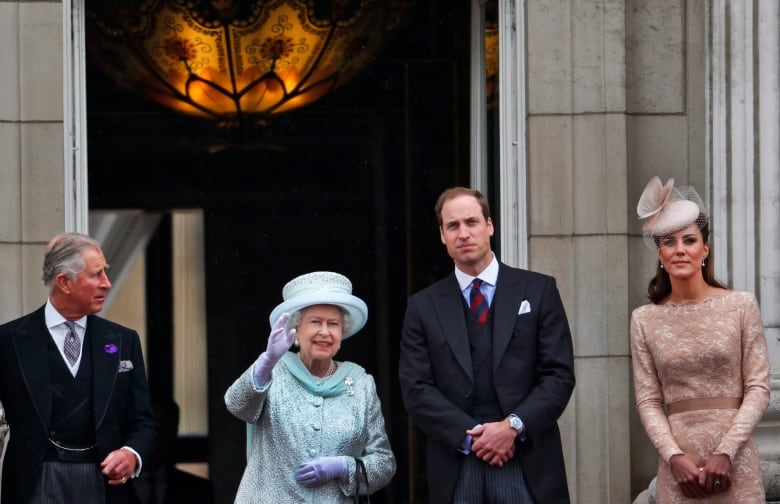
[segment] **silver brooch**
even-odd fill
[[[355,393],[354,386],[354,382],[352,378],[348,376],[345,380],[346,390],[346,394],[349,396],[353,396]]]

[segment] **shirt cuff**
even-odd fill
[[[467,455],[471,453],[471,450],[472,436],[467,434],[461,443],[457,448],[458,451],[462,453]]]
[[[138,452],[130,447],[128,446],[124,446],[120,448],[126,450],[127,450],[134,454],[137,460],[137,468],[135,472],[131,475],[131,478],[137,478],[139,475],[142,469],[142,460]]]
[[[458,451],[462,453],[467,455],[471,453],[471,446],[473,439],[471,435],[466,435],[461,443],[457,448]],[[482,424],[476,424],[472,429],[478,428]]]

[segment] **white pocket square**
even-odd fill
[[[527,300],[523,300],[521,304],[519,309],[518,314],[519,315],[526,313],[528,313],[531,311],[531,307],[529,302]]]
[[[133,364],[131,360],[122,360],[121,362],[120,360],[118,372],[121,373],[131,371],[133,368]]]

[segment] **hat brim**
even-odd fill
[[[350,316],[352,320],[352,326],[350,331],[343,334],[341,339],[346,339],[352,336],[365,326],[367,319],[368,310],[364,301],[354,295],[329,292],[324,292],[307,295],[301,295],[283,302],[276,306],[271,313],[269,318],[269,322],[272,326],[284,312],[291,313],[316,305],[335,305],[345,310]]]

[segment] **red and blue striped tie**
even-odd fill
[[[483,281],[477,278],[472,281],[472,287],[470,293],[470,310],[474,315],[480,326],[484,326],[487,320],[489,311],[489,306],[487,300],[480,289],[482,282]]]

